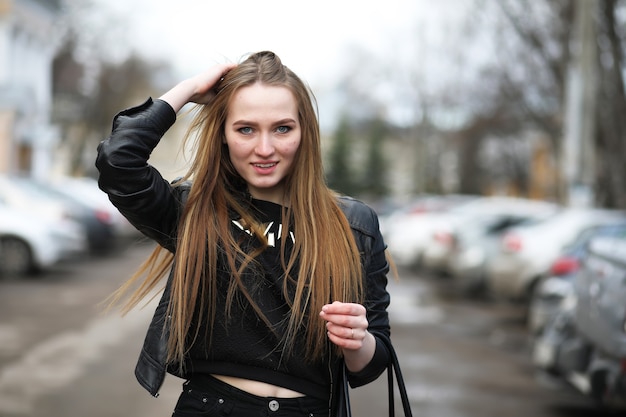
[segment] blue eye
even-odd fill
[[[239,132],[245,135],[251,134],[252,132],[252,128],[248,127],[243,127],[238,129]]]
[[[283,134],[288,133],[291,129],[291,127],[287,126],[279,126],[276,130],[278,131],[276,132]]]

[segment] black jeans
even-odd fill
[[[216,416],[245,417],[329,417],[329,407],[327,401],[311,397],[287,398],[260,397],[241,390],[210,376],[202,376],[183,383],[183,391],[178,400],[172,417],[211,417]]]

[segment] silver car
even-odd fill
[[[434,233],[430,243],[424,251],[423,260],[424,266],[433,270],[443,272],[453,277],[456,288],[463,293],[475,293],[484,288],[485,270],[487,260],[498,248],[499,237],[510,228],[517,225],[526,224],[541,220],[552,215],[560,210],[560,206],[548,202],[518,198],[500,197],[490,197],[465,206],[455,211],[456,217],[451,217],[448,223]]]
[[[510,229],[502,236],[499,249],[493,258],[489,259],[487,265],[487,289],[497,299],[522,301],[526,302],[530,299],[535,285],[548,274],[551,266],[565,247],[573,242],[584,230],[625,218],[626,214],[620,211],[579,208],[567,208],[542,221],[524,226],[518,226]]]
[[[13,278],[27,275],[50,267],[71,254],[71,250],[85,238],[79,226],[66,223],[60,224],[41,216],[8,206],[0,200],[0,276]]]
[[[531,297],[528,315],[528,325],[531,336],[539,335],[547,324],[558,312],[563,302],[574,293],[574,281],[580,269],[582,261],[587,254],[590,240],[604,236],[614,236],[622,233],[626,228],[626,218],[613,224],[600,226],[586,230],[578,236],[572,244],[567,246],[551,266],[549,274],[536,285]]]
[[[589,396],[604,408],[625,411],[626,407],[626,227],[615,228],[615,233],[592,238],[582,259],[580,271],[574,275],[573,285],[554,314],[549,317],[533,344],[533,362],[537,368],[569,383],[585,395]]]

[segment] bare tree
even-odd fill
[[[548,0],[538,1],[504,0],[493,2],[488,0],[479,2],[482,7],[484,19],[494,16],[488,6],[496,5],[502,19],[495,18],[499,42],[496,62],[485,70],[493,79],[492,84],[498,86],[482,94],[484,101],[491,101],[495,106],[483,106],[483,116],[477,118],[479,126],[491,115],[508,111],[507,120],[522,129],[532,126],[545,132],[551,143],[555,159],[560,160],[563,155],[565,97],[567,84],[567,71],[573,57],[573,50],[576,46],[573,37],[576,0]],[[626,153],[626,101],[624,81],[626,37],[624,15],[626,4],[625,0],[603,0],[597,3],[596,29],[596,42],[598,49],[597,75],[598,85],[595,112],[595,132],[593,145],[597,160],[594,192],[596,205],[626,209],[626,171],[624,160]],[[485,135],[491,129],[485,126]]]
[[[127,59],[117,62],[108,62],[102,61],[97,63],[98,70],[95,74],[87,67],[94,66],[93,62],[85,63],[76,58],[78,35],[73,34],[67,37],[66,43],[55,58],[53,65],[54,121],[62,131],[61,145],[69,155],[69,174],[84,174],[93,169],[93,155],[97,145],[110,131],[112,118],[117,111],[143,100],[155,91],[159,80],[169,77],[170,67],[162,62],[154,62],[135,54],[130,55]],[[85,90],[83,78],[88,76],[93,77],[90,88]]]
[[[625,24],[623,16],[626,9],[626,2],[618,0],[604,0],[599,3],[600,12],[598,21],[599,71],[599,84],[596,112],[597,121],[596,144],[596,156],[601,163],[597,163],[596,198],[599,204],[608,207],[626,209],[626,100],[624,79],[626,38]]]

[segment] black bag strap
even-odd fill
[[[395,350],[391,341],[388,337],[381,337],[380,340],[383,341],[390,355],[390,360],[387,371],[388,377],[389,412],[389,417],[395,417],[394,375],[396,379],[405,417],[412,417],[412,412],[407,392],[396,351]]]
[[[412,417],[412,412],[409,400],[396,351],[389,337],[379,336],[381,341],[385,344],[390,356],[390,360],[387,368],[388,390],[389,417],[395,417],[394,376],[397,383],[399,392],[405,417]],[[349,387],[345,363],[341,368],[341,373],[340,377],[343,386],[338,404],[337,417],[351,417],[351,410],[349,392]]]

